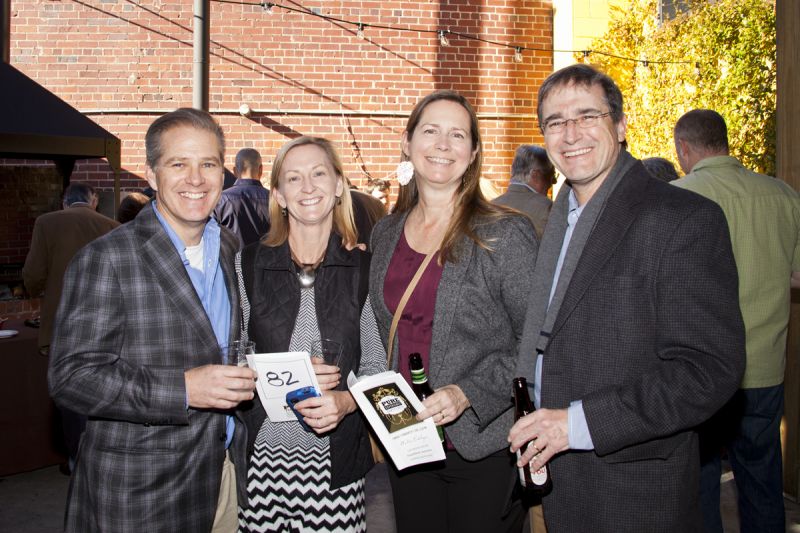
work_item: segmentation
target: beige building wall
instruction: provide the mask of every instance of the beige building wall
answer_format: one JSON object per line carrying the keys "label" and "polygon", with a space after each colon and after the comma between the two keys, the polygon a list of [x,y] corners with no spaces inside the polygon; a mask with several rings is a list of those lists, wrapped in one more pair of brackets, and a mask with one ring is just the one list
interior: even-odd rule
{"label": "beige building wall", "polygon": [[627,0],[553,0],[554,18],[554,50],[564,50],[564,52],[554,52],[554,69],[556,70],[575,62],[573,54],[567,50],[581,50],[590,49],[592,40],[606,33],[608,25],[610,12],[609,5],[622,5]]}

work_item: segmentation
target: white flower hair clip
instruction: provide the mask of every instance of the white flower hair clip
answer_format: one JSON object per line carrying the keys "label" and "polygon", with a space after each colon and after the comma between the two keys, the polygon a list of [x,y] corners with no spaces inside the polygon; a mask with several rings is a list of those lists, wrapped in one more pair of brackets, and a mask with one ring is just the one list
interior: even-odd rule
{"label": "white flower hair clip", "polygon": [[404,161],[399,163],[396,170],[396,174],[399,184],[404,186],[408,184],[413,177],[414,173],[414,164],[410,161]]}

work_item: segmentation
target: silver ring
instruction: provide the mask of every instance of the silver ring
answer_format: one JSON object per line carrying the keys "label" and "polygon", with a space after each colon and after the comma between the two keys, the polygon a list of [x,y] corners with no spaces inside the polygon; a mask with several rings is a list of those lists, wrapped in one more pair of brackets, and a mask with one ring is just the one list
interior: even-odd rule
{"label": "silver ring", "polygon": [[537,456],[543,452],[534,444],[531,444],[532,448],[536,451],[536,455],[535,453],[534,457]]}

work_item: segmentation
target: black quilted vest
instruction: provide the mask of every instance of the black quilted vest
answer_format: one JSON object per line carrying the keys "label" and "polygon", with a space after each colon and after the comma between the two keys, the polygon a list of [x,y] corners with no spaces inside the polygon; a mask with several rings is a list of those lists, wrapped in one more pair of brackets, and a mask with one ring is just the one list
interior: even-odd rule
{"label": "black quilted vest", "polygon": [[[343,354],[340,362],[341,380],[337,390],[347,390],[346,380],[351,370],[357,374],[360,362],[360,315],[367,295],[370,254],[356,249],[349,252],[341,246],[341,237],[332,233],[323,263],[318,270],[314,286],[316,311],[321,337],[336,340],[343,345]],[[288,243],[274,248],[256,242],[242,250],[242,268],[246,291],[251,306],[248,333],[258,352],[286,352],[300,307],[300,287],[290,255]],[[343,419],[335,430],[329,434],[331,459],[331,488],[339,488],[363,477],[373,464],[368,434],[360,412],[356,411]],[[264,410],[257,398],[240,409],[248,429],[248,458],[252,457],[256,437],[266,415]]]}

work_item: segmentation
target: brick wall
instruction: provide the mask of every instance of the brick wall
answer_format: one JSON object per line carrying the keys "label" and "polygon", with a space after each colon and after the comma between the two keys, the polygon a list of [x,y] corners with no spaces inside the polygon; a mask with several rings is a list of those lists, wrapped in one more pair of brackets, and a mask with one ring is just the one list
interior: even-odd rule
{"label": "brick wall", "polygon": [[23,263],[28,252],[35,218],[41,214],[59,209],[62,190],[62,180],[54,165],[44,165],[39,162],[17,161],[6,160],[6,165],[0,167],[0,265]]}
{"label": "brick wall", "polygon": [[[514,150],[521,143],[542,142],[533,117],[536,88],[552,68],[552,52],[525,51],[523,63],[513,62],[513,50],[449,35],[450,47],[441,47],[436,36],[367,27],[364,40],[357,39],[354,27],[276,8],[270,16],[259,6],[211,2],[210,108],[225,128],[228,137],[227,164],[231,167],[236,150],[249,145],[262,151],[267,168],[279,146],[300,133],[326,136],[338,144],[347,174],[359,185],[366,179],[361,163],[374,178],[386,177],[398,162],[400,135],[408,113],[419,98],[438,88],[453,88],[468,96],[480,115],[485,145],[484,174],[504,190]],[[160,113],[192,104],[192,0],[14,0],[11,5],[11,63],[122,139],[122,190],[143,188],[143,138],[147,125]],[[485,39],[546,48],[552,48],[552,2],[527,0],[345,1],[336,2],[284,2],[291,6],[312,9],[325,15],[367,24],[448,29],[477,35]],[[110,189],[111,170],[103,160],[78,161],[72,178]],[[255,111],[248,119],[238,114],[238,107],[245,102]]]}

